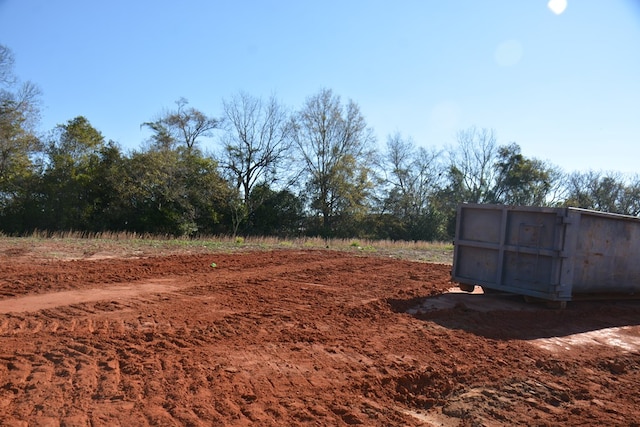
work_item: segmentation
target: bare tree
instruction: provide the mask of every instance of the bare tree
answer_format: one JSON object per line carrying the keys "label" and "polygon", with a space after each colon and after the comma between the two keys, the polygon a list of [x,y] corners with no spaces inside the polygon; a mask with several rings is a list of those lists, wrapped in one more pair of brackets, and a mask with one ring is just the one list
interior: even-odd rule
{"label": "bare tree", "polygon": [[550,180],[552,184],[548,194],[547,195],[546,205],[555,207],[562,206],[568,195],[568,189],[566,185],[567,179],[567,173],[557,166],[549,165]]}
{"label": "bare tree", "polygon": [[0,43],[0,126],[7,126],[8,123],[17,124],[25,130],[32,131],[39,119],[39,107],[41,92],[38,86],[29,81],[20,83],[13,71],[14,59],[12,51],[7,47]]}
{"label": "bare tree", "polygon": [[623,208],[622,209],[626,214],[634,216],[640,216],[640,175],[636,175],[629,179],[629,181],[625,189],[624,200]]}
{"label": "bare tree", "polygon": [[309,97],[304,106],[296,115],[294,121],[294,140],[302,159],[304,171],[307,177],[307,187],[312,209],[321,214],[323,233],[331,233],[332,221],[339,213],[344,219],[356,213],[364,208],[371,183],[369,179],[374,138],[357,104],[352,101],[343,106],[338,96],[328,89],[323,89],[316,95]]}
{"label": "bare tree", "polygon": [[154,121],[141,124],[147,127],[154,132],[152,140],[157,147],[169,149],[178,144],[183,144],[190,150],[197,146],[199,138],[211,136],[213,130],[219,128],[221,124],[220,120],[206,115],[193,107],[187,108],[188,102],[185,98],[181,98],[176,102],[178,109],[164,112]]}
{"label": "bare tree", "polygon": [[395,217],[401,226],[402,234],[395,237],[407,239],[433,239],[437,225],[432,219],[433,210],[431,203],[441,184],[442,169],[440,152],[416,146],[411,138],[404,138],[397,133],[387,139],[387,149],[384,157],[387,173],[386,183],[387,192],[385,202],[385,209]]}
{"label": "bare tree", "polygon": [[402,193],[408,190],[408,184],[415,147],[412,139],[405,139],[399,132],[387,138],[385,157],[385,163],[389,166],[390,170],[385,167],[382,168],[388,171],[387,183],[394,188],[399,189]]}
{"label": "bare tree", "polygon": [[636,176],[630,179],[618,172],[611,172],[605,173],[593,171],[583,172],[575,172],[569,176],[566,184],[568,193],[565,205],[578,207],[606,212],[624,214],[636,216],[640,214],[640,178]]}
{"label": "bare tree", "polygon": [[16,78],[14,74],[13,75],[14,57],[12,51],[7,47],[1,44],[0,45],[0,84],[9,86],[12,85],[16,82]]}
{"label": "bare tree", "polygon": [[286,174],[279,168],[287,158],[290,152],[291,144],[291,129],[288,112],[277,100],[273,95],[266,101],[242,92],[228,100],[223,100],[226,132],[223,136],[223,152],[221,160],[221,165],[231,177],[240,193],[249,215],[256,206],[251,206],[251,192],[256,185],[267,182],[271,184],[275,183],[278,178]]}
{"label": "bare tree", "polygon": [[29,81],[20,84],[13,72],[14,59],[11,50],[5,46],[0,45],[0,207],[19,190],[19,182],[33,171],[34,165],[33,155],[42,148],[40,140],[36,134],[35,127],[39,119],[39,105],[40,89]]}
{"label": "bare tree", "polygon": [[459,131],[457,135],[457,146],[449,150],[450,172],[452,179],[459,188],[456,189],[466,202],[482,203],[491,201],[491,190],[496,178],[496,172],[494,165],[497,159],[498,149],[495,133],[493,129],[471,127],[467,129]]}
{"label": "bare tree", "polygon": [[389,171],[386,184],[390,185],[389,194],[397,203],[395,213],[401,211],[403,216],[416,216],[423,215],[427,208],[430,197],[440,186],[441,176],[440,152],[422,147],[416,147],[412,139],[406,139],[398,133],[388,138],[385,160],[389,167]]}

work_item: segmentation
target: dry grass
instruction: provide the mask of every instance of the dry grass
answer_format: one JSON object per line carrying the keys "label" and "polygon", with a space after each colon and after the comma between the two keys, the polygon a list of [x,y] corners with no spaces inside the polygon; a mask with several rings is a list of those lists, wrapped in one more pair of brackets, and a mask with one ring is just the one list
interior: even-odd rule
{"label": "dry grass", "polygon": [[299,238],[255,237],[248,238],[231,236],[203,236],[196,238],[175,238],[168,235],[154,235],[120,232],[103,232],[95,233],[71,231],[67,232],[55,232],[37,231],[28,236],[20,237],[0,236],[0,253],[10,251],[14,253],[33,254],[34,258],[71,259],[110,257],[154,256],[178,253],[201,253],[221,251],[230,252],[257,250],[292,249],[326,249],[344,251],[372,256],[388,257],[426,262],[444,263],[448,264],[452,263],[453,244],[439,242],[347,239]]}

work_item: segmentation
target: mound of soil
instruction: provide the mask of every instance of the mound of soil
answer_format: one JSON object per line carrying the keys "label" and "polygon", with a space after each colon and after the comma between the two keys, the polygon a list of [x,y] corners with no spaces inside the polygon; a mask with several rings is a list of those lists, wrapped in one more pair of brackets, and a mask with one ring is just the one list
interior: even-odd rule
{"label": "mound of soil", "polygon": [[458,293],[450,279],[450,266],[328,251],[294,250],[193,254],[132,258],[49,260],[31,257],[28,251],[0,252],[0,424],[4,426],[297,426],[311,425],[424,426],[526,425],[638,425],[637,409],[640,405],[640,303],[636,301],[572,302],[562,311],[526,303],[513,296]]}

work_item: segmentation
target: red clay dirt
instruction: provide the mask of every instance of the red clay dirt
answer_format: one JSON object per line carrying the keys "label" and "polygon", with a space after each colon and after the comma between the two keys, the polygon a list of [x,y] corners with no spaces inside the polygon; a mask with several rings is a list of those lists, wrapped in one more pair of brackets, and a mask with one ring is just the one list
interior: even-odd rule
{"label": "red clay dirt", "polygon": [[143,257],[62,260],[38,258],[19,250],[0,251],[0,426],[273,426],[367,425],[372,426],[583,425],[640,425],[640,301],[571,302],[564,311],[526,303],[510,295],[458,294],[450,280],[450,266],[326,250],[290,250],[231,253],[206,253]]}

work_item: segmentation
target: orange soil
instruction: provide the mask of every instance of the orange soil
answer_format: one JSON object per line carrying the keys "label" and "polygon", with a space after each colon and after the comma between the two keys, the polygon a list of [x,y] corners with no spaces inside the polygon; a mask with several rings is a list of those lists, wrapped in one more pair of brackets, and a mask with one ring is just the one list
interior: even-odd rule
{"label": "orange soil", "polygon": [[251,426],[367,425],[372,426],[569,425],[639,425],[637,409],[640,405],[640,301],[571,302],[564,311],[524,303],[513,296],[451,293],[450,266],[357,255],[342,252],[285,250],[266,252],[184,254],[138,258],[114,258],[59,261],[42,259],[23,251],[0,250],[0,424],[4,426]]}

